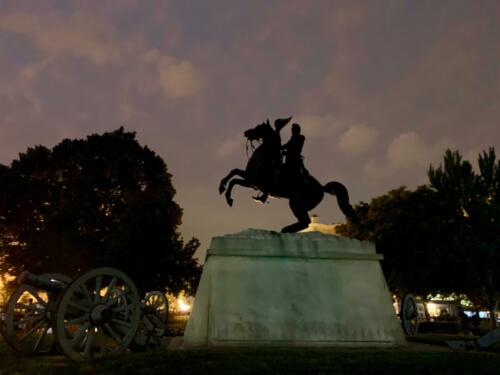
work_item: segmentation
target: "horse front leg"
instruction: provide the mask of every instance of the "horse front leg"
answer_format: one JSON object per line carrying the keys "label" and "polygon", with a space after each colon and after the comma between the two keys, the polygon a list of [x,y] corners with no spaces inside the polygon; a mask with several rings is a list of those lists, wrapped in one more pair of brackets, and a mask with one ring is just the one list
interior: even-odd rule
{"label": "horse front leg", "polygon": [[236,185],[239,185],[245,187],[253,188],[253,185],[246,180],[244,179],[234,179],[229,182],[229,183],[228,187],[225,193],[225,195],[226,201],[229,206],[232,206],[233,202],[233,200],[231,196],[233,187]]}
{"label": "horse front leg", "polygon": [[226,189],[226,185],[229,180],[236,176],[239,176],[243,178],[246,178],[246,174],[244,170],[238,169],[234,169],[230,171],[228,175],[221,180],[219,187],[219,193],[222,194]]}

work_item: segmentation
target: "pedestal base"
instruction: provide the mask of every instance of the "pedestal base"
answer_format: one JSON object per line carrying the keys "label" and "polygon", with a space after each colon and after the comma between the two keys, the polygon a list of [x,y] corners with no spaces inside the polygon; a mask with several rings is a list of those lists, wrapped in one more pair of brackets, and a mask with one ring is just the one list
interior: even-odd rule
{"label": "pedestal base", "polygon": [[405,338],[399,321],[394,311],[390,295],[379,262],[382,256],[376,254],[374,244],[316,232],[287,234],[258,230],[247,230],[240,233],[213,238],[207,257],[192,312],[185,331],[184,347],[233,345],[256,346],[268,345],[291,346],[392,346],[405,344]]}

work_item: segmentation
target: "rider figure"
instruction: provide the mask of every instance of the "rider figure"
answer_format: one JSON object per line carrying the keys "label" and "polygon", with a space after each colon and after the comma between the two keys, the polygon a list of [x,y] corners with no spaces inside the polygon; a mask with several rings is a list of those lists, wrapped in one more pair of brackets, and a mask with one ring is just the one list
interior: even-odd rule
{"label": "rider figure", "polygon": [[[285,169],[285,177],[288,183],[292,183],[298,179],[305,171],[301,155],[303,146],[306,138],[301,133],[301,128],[296,122],[292,126],[292,135],[290,139],[286,144],[281,146],[281,148],[284,152],[285,156],[284,171]],[[268,192],[263,192],[260,196],[254,197],[254,200],[265,203],[268,197]]]}
{"label": "rider figure", "polygon": [[286,178],[290,181],[295,181],[297,177],[302,175],[304,170],[302,154],[302,149],[305,141],[305,137],[301,133],[301,129],[299,124],[295,123],[292,126],[292,135],[289,141],[284,145],[280,147],[285,153],[285,168]]}

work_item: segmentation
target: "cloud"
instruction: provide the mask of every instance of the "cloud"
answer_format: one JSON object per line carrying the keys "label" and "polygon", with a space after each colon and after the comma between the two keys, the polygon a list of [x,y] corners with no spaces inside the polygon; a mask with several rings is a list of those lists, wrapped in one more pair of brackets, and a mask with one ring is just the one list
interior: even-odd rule
{"label": "cloud", "polygon": [[159,65],[160,81],[163,89],[169,97],[176,98],[188,97],[194,95],[200,91],[203,83],[200,74],[190,61],[181,61],[177,63],[164,63]]}
{"label": "cloud", "polygon": [[238,136],[223,143],[218,146],[214,154],[217,159],[223,159],[233,154],[237,151],[243,149],[243,144],[244,142],[241,136]]}
{"label": "cloud", "polygon": [[345,133],[343,133],[339,140],[338,147],[342,152],[350,154],[357,154],[362,153],[370,149],[374,144],[377,137],[378,133],[377,129],[364,125],[354,125],[349,127]]}
{"label": "cloud", "polygon": [[[112,24],[98,17],[77,11],[65,19],[54,13],[43,16],[28,13],[16,12],[0,17],[0,29],[23,35],[32,39],[37,48],[45,52],[51,58],[67,55],[86,58],[98,65],[126,60],[131,65],[135,60],[135,56],[141,56],[138,60],[139,64],[154,64],[158,76],[156,80],[167,97],[175,99],[193,96],[199,92],[203,85],[203,79],[199,70],[191,61],[183,59],[177,59],[161,52],[157,49],[148,49],[141,43],[136,42],[134,38],[128,39],[119,38]],[[140,68],[136,64],[136,69]]]}
{"label": "cloud", "polygon": [[327,22],[327,26],[329,26],[334,33],[352,33],[362,28],[366,18],[368,15],[367,11],[366,6],[362,6],[358,4],[351,4],[347,3],[347,4],[341,7],[335,7],[333,11],[329,12],[328,17],[330,22]]}
{"label": "cloud", "polygon": [[97,64],[101,64],[119,59],[123,51],[124,45],[115,38],[114,30],[110,23],[96,17],[80,12],[76,12],[69,18],[65,20],[58,17],[55,13],[43,16],[21,12],[14,12],[0,18],[0,29],[30,37],[38,48],[50,55],[70,54],[74,56],[87,58]]}
{"label": "cloud", "polygon": [[414,132],[402,133],[396,138],[392,142],[389,146],[387,152],[387,159],[390,165],[397,169],[415,166],[426,166],[435,158],[442,155],[446,148],[450,146],[451,143],[446,137],[432,144],[425,144],[419,135]]}
{"label": "cloud", "polygon": [[309,137],[322,137],[336,134],[340,131],[348,126],[348,121],[344,119],[341,119],[331,114],[327,114],[325,115],[300,115],[293,118],[291,122],[296,122],[300,124],[302,128],[302,132]]}
{"label": "cloud", "polygon": [[369,160],[364,166],[363,169],[368,175],[374,178],[383,178],[403,170],[408,170],[412,168],[416,168],[427,167],[432,163],[440,160],[446,149],[452,147],[452,142],[446,137],[431,143],[426,143],[416,132],[407,132],[399,135],[389,144],[386,154],[386,158],[383,162],[379,163],[373,160]]}
{"label": "cloud", "polygon": [[368,160],[363,167],[363,171],[370,177],[374,179],[380,179],[385,178],[391,175],[395,171],[390,166],[385,163],[378,163],[374,160]]}
{"label": "cloud", "polygon": [[199,70],[189,60],[179,60],[167,55],[160,53],[156,48],[144,53],[143,60],[156,65],[158,71],[160,84],[163,91],[166,96],[173,99],[188,97],[192,96],[200,92],[204,84],[203,78]]}
{"label": "cloud", "polygon": [[404,168],[409,167],[412,165],[422,165],[428,158],[426,147],[419,136],[415,132],[400,134],[397,138],[392,141],[387,150],[387,158],[389,163],[396,168]]}

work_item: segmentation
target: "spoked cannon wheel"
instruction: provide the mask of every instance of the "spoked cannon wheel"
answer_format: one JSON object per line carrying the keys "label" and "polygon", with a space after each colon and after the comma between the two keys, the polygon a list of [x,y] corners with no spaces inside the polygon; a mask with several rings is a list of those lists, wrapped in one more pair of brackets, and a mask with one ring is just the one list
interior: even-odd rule
{"label": "spoked cannon wheel", "polygon": [[165,294],[159,291],[153,291],[146,294],[145,298],[143,303],[145,307],[154,311],[164,324],[166,324],[168,319],[168,312],[169,307],[167,298],[166,298]]}
{"label": "spoked cannon wheel", "polygon": [[161,344],[161,338],[165,335],[168,318],[168,301],[164,293],[157,291],[153,291],[147,293],[142,303],[142,313],[136,335],[131,345],[131,350],[140,351],[157,347]]}
{"label": "spoked cannon wheel", "polygon": [[[55,308],[57,298],[57,294],[49,292],[34,286],[23,283],[18,286],[8,300],[6,307],[5,319],[2,325],[1,333],[8,345],[10,346],[17,352],[24,355],[41,355],[53,353],[55,345],[53,326]],[[69,283],[71,279],[65,275],[55,274],[45,274],[40,276],[46,279],[50,282],[59,283]]]}
{"label": "spoked cannon wheel", "polygon": [[80,362],[119,356],[129,346],[135,335],[140,317],[141,309],[139,296],[135,285],[127,275],[120,271],[112,268],[97,268],[82,275],[71,282],[60,299],[57,308],[57,318],[55,328],[57,342],[61,352],[74,361]]}
{"label": "spoked cannon wheel", "polygon": [[403,328],[405,332],[408,336],[415,336],[418,331],[418,311],[416,298],[412,294],[408,294],[404,296],[401,304],[400,315],[401,320]]}

